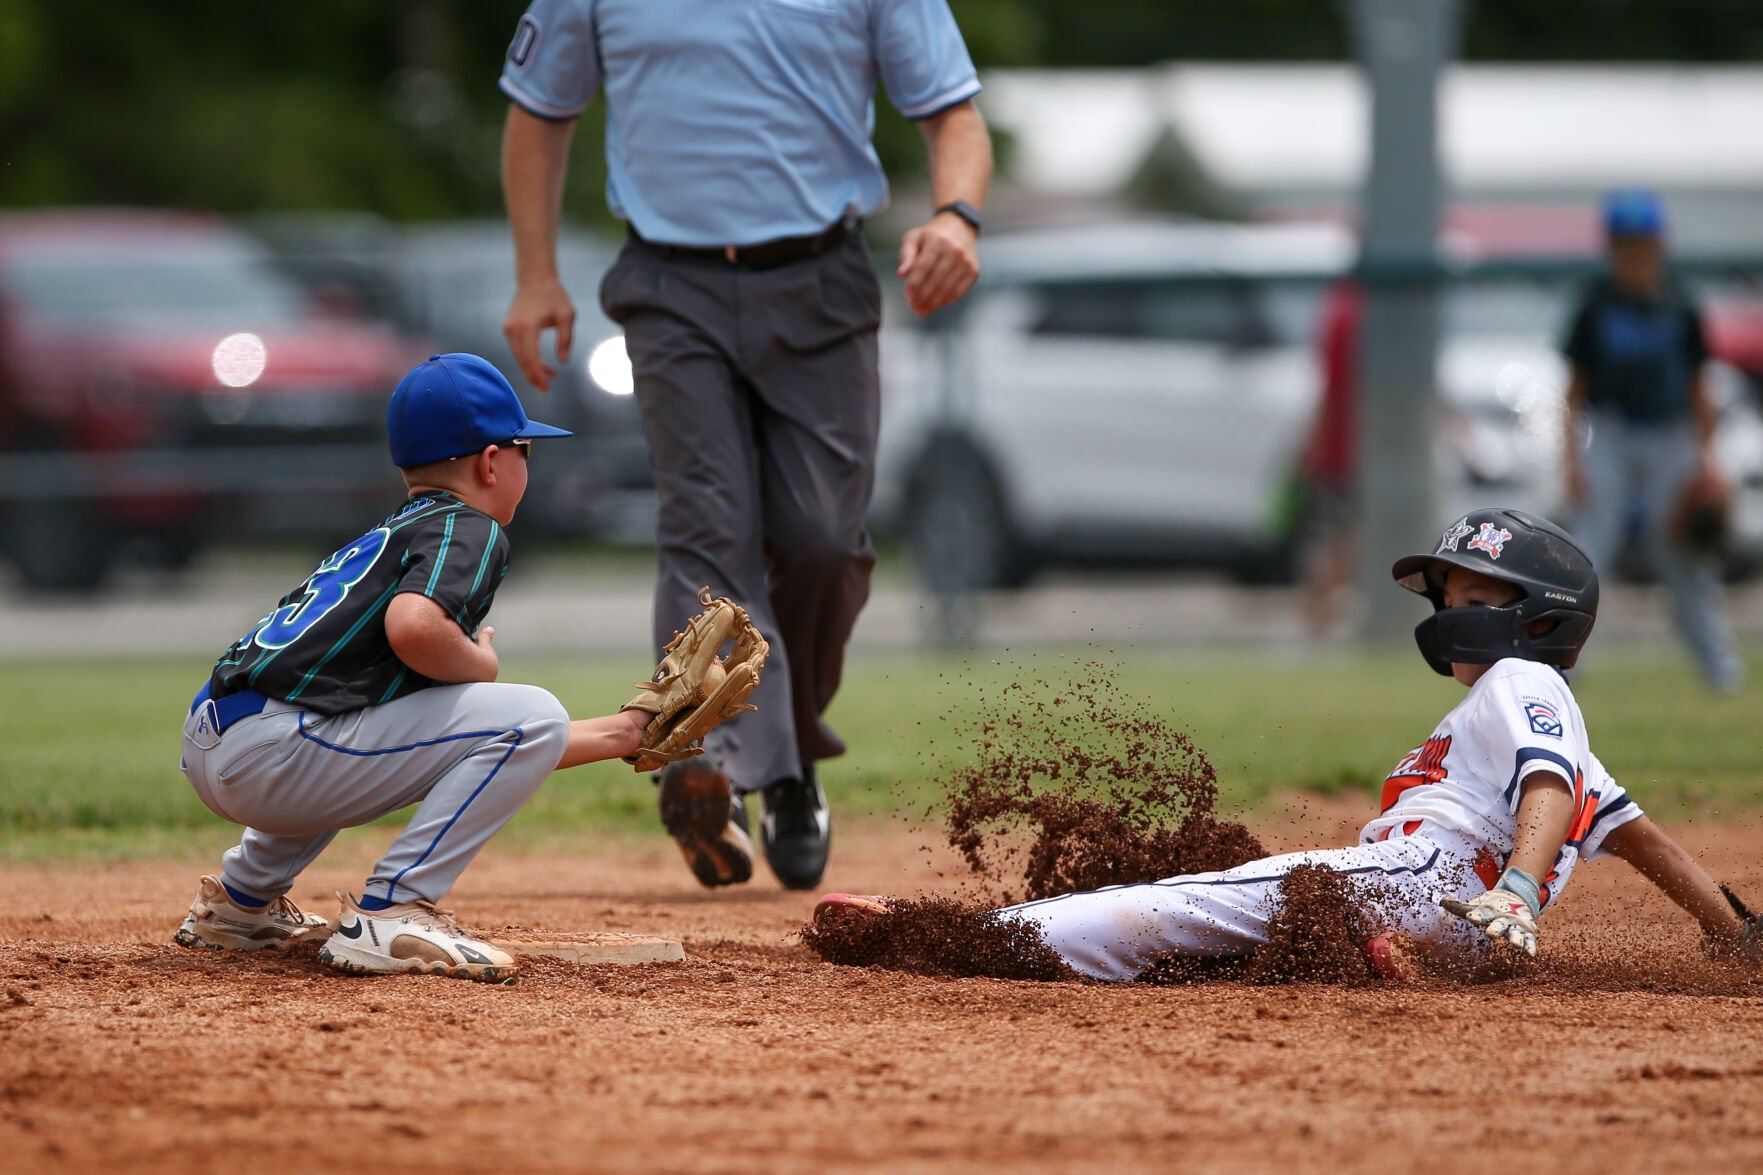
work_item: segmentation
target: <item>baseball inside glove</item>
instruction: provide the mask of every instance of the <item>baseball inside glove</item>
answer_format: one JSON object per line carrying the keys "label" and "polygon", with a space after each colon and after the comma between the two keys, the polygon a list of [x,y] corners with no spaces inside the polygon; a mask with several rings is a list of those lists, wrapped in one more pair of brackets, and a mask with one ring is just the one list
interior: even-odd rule
{"label": "baseball inside glove", "polygon": [[[745,700],[758,685],[770,647],[745,610],[726,597],[712,598],[707,586],[698,593],[705,610],[689,620],[685,629],[674,634],[651,680],[637,683],[640,692],[622,707],[653,713],[638,752],[624,759],[640,772],[657,770],[665,764],[702,754],[701,738],[718,724],[740,713],[757,709]],[[726,656],[720,655],[725,644],[733,643]]]}
{"label": "baseball inside glove", "polygon": [[1678,543],[1689,550],[1708,555],[1718,555],[1726,550],[1731,535],[1731,489],[1719,476],[1711,471],[1703,471],[1693,478],[1685,487],[1676,504],[1670,522],[1670,532]]}

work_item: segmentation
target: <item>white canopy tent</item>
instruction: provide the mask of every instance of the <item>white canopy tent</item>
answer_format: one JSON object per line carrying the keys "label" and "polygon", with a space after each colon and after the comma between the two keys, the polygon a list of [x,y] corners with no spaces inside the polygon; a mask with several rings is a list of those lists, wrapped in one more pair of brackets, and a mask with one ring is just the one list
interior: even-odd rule
{"label": "white canopy tent", "polygon": [[[989,119],[1012,135],[1015,153],[1007,180],[1032,192],[1063,201],[1109,200],[1138,172],[1161,139],[1172,135],[1209,182],[1258,212],[1351,201],[1358,195],[1369,153],[1368,93],[1360,70],[1348,65],[1176,65],[1135,71],[990,71],[981,103]],[[1695,209],[1686,230],[1711,240],[1763,239],[1757,199],[1763,198],[1763,68],[1685,68],[1654,66],[1459,66],[1447,69],[1440,98],[1442,160],[1450,190],[1457,200],[1582,200],[1612,186],[1641,183],[1662,189],[1678,210]]]}

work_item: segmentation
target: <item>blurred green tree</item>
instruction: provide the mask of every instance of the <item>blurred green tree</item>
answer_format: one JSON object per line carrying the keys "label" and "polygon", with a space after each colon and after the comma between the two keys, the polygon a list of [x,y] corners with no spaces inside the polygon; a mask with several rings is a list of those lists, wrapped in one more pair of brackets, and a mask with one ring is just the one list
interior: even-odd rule
{"label": "blurred green tree", "polygon": [[[345,207],[402,219],[499,213],[498,152],[505,103],[495,86],[502,52],[525,3],[518,0],[334,0],[322,5],[228,5],[190,0],[127,4],[89,0],[0,0],[0,205],[151,204],[247,211]],[[987,66],[1137,66],[1175,59],[1252,60],[1343,59],[1348,51],[1343,4],[1304,0],[1234,0],[1229,4],[1166,0],[951,0],[978,63]],[[1466,53],[1471,59],[1741,61],[1763,59],[1763,3],[1738,0],[1479,0],[1467,8]],[[594,106],[578,129],[566,210],[574,220],[605,221],[600,107]],[[876,144],[892,174],[904,178],[922,171],[925,157],[915,129],[881,103]]]}

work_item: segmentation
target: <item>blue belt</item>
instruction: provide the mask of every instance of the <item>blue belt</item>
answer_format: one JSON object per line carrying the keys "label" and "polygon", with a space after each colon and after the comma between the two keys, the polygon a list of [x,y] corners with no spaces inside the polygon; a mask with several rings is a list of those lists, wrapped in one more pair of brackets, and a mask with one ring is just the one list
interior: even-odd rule
{"label": "blue belt", "polygon": [[270,699],[259,691],[247,689],[214,700],[211,695],[211,682],[204,682],[194,698],[190,708],[192,715],[204,702],[213,701],[215,713],[216,734],[222,733],[237,721],[260,713]]}

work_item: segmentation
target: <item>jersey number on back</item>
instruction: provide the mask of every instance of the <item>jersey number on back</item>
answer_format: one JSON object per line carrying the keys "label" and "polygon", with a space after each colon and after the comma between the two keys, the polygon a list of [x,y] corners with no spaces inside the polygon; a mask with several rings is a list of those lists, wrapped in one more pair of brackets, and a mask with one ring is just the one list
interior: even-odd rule
{"label": "jersey number on back", "polygon": [[273,612],[254,634],[255,643],[265,648],[278,649],[293,643],[345,599],[350,590],[367,574],[388,542],[390,531],[382,527],[370,532],[324,560],[307,580],[304,597]]}

